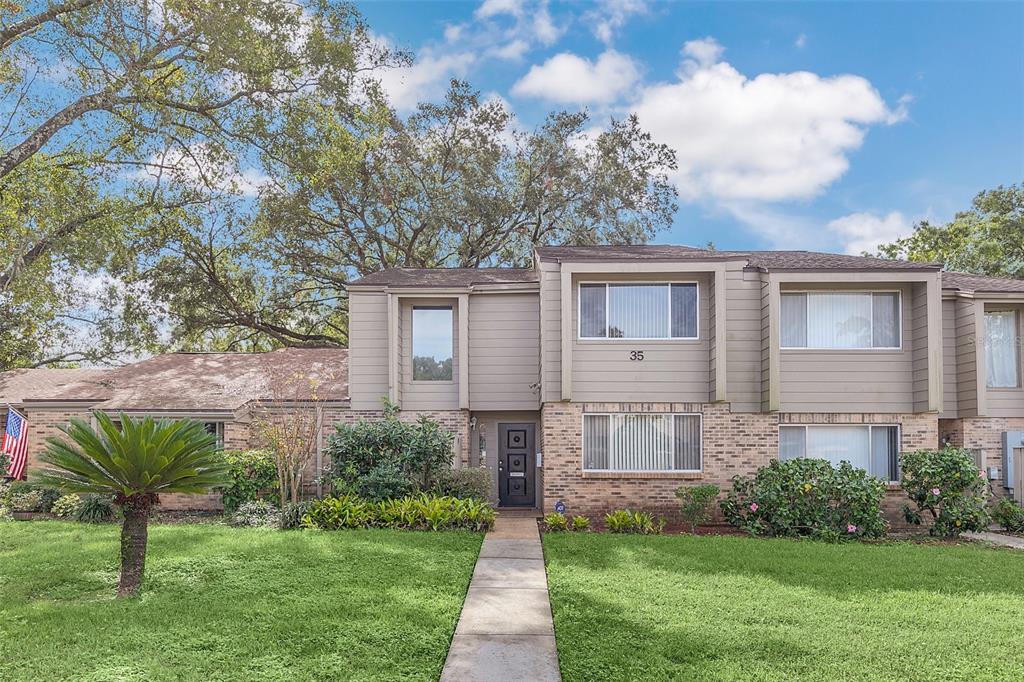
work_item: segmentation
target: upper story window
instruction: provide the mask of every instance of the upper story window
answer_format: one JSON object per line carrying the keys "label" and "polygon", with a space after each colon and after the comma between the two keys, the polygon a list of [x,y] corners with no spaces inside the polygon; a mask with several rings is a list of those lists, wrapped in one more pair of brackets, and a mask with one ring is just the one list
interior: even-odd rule
{"label": "upper story window", "polygon": [[579,338],[584,339],[608,338],[613,339],[698,339],[698,287],[696,283],[669,283],[589,284],[579,284]]}
{"label": "upper story window", "polygon": [[802,292],[781,294],[781,347],[813,349],[897,349],[901,347],[901,298],[899,292]]}
{"label": "upper story window", "polygon": [[985,313],[985,351],[987,382],[988,388],[1019,388],[1019,350],[1020,346],[1018,317],[1016,311],[994,311]]}
{"label": "upper story window", "polygon": [[453,310],[451,306],[415,306],[412,310],[412,368],[414,381],[453,381]]}

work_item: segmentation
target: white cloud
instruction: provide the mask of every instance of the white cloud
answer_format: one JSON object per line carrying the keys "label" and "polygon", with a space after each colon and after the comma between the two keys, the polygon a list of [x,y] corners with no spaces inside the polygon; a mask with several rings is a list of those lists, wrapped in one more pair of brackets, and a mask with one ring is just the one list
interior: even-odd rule
{"label": "white cloud", "polygon": [[506,14],[518,17],[523,13],[523,4],[522,0],[485,0],[473,14],[478,19],[485,19],[500,15]]}
{"label": "white cloud", "polygon": [[806,34],[802,33],[796,38],[794,44],[796,48],[801,49],[805,46],[807,42],[807,38]]}
{"label": "white cloud", "polygon": [[539,98],[553,102],[581,104],[614,102],[630,90],[640,77],[639,67],[631,58],[613,50],[606,50],[594,62],[571,53],[565,52],[553,56],[543,64],[532,66],[528,73],[512,87],[513,94]]}
{"label": "white cloud", "polygon": [[448,54],[435,54],[429,50],[422,50],[417,56],[412,66],[385,70],[376,75],[392,104],[397,110],[406,111],[413,110],[420,101],[435,99],[439,92],[444,92],[447,88],[447,81],[452,78],[462,78],[477,59],[476,54],[467,51]]}
{"label": "white cloud", "polygon": [[913,230],[912,224],[900,212],[894,211],[882,216],[864,212],[855,213],[830,221],[827,226],[829,231],[835,234],[842,242],[846,253],[856,255],[866,252],[876,253],[879,245],[892,242],[899,238],[908,236]]}
{"label": "white cloud", "polygon": [[556,25],[550,14],[547,0],[543,0],[535,11],[533,21],[533,29],[534,37],[542,44],[548,46],[552,45],[560,38],[564,31],[564,29]]}
{"label": "white cloud", "polygon": [[585,19],[591,23],[594,35],[606,45],[610,45],[613,41],[618,30],[624,26],[631,16],[647,13],[647,3],[643,0],[602,0],[595,9],[587,13]]}
{"label": "white cloud", "polygon": [[852,75],[824,77],[808,72],[762,74],[749,78],[721,59],[723,49],[712,37],[685,43],[683,51],[685,58],[674,82],[646,86],[630,108],[636,111],[644,128],[677,151],[679,169],[673,176],[683,198],[728,201],[777,201],[812,197],[842,176],[849,166],[848,154],[860,147],[870,125],[895,123],[906,116],[905,101],[892,111],[868,80]]}
{"label": "white cloud", "polygon": [[492,56],[496,58],[508,61],[517,61],[523,58],[523,57],[530,47],[529,43],[524,40],[519,39],[515,39],[504,45],[492,49],[487,52],[487,56]]}
{"label": "white cloud", "polygon": [[224,151],[204,143],[196,143],[187,148],[173,147],[150,157],[146,165],[133,174],[135,178],[149,182],[170,180],[222,192],[230,192],[247,197],[256,197],[266,187],[273,183],[272,178],[256,168],[239,168],[237,161]]}
{"label": "white cloud", "polygon": [[445,26],[443,34],[446,42],[451,43],[457,42],[461,39],[466,28],[466,24],[449,24]]}

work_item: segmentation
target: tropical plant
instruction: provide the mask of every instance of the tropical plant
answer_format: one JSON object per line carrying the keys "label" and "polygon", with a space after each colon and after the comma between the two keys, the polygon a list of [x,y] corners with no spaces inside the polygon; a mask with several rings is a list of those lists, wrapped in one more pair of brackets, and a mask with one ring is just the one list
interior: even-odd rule
{"label": "tropical plant", "polygon": [[74,517],[82,506],[82,498],[77,494],[72,493],[62,496],[56,500],[51,509],[51,513],[60,518],[70,518]]}
{"label": "tropical plant", "polygon": [[203,423],[193,420],[155,420],[150,417],[138,419],[123,413],[119,415],[119,427],[105,412],[97,411],[93,413],[97,429],[80,419],[72,419],[69,426],[61,428],[68,438],[49,437],[46,450],[38,458],[48,467],[34,473],[34,479],[42,484],[56,486],[66,491],[111,495],[124,516],[121,533],[120,572],[118,596],[137,595],[144,571],[150,511],[161,493],[202,493],[228,482],[228,467],[217,445],[216,436],[207,432]]}
{"label": "tropical plant", "polygon": [[543,518],[544,529],[549,532],[557,532],[566,531],[568,528],[568,521],[565,515],[559,512],[547,513]]}
{"label": "tropical plant", "polygon": [[915,506],[904,505],[904,515],[909,524],[921,525],[925,512],[932,521],[929,534],[940,537],[954,537],[965,531],[985,530],[989,521],[988,509],[989,489],[985,473],[977,468],[973,454],[968,450],[949,447],[940,450],[922,450],[901,455],[901,486]]}
{"label": "tropical plant", "polygon": [[571,530],[577,532],[585,532],[589,530],[590,526],[590,520],[587,516],[576,515],[578,516],[573,516],[569,525]]}
{"label": "tropical plant", "polygon": [[313,501],[305,501],[285,504],[280,511],[280,528],[283,530],[289,530],[301,528],[303,519],[308,512],[312,509]]}
{"label": "tropical plant", "polygon": [[265,498],[272,504],[277,504],[279,497],[277,470],[273,456],[265,450],[224,451],[224,456],[229,468],[230,484],[216,489],[221,493],[225,511],[230,513],[235,511],[243,504]]}
{"label": "tropical plant", "polygon": [[460,529],[483,531],[492,527],[496,516],[494,509],[485,501],[423,494],[422,495],[371,502],[353,495],[342,495],[313,502],[302,522],[303,527],[330,530],[362,528],[385,528],[435,531],[440,530]]}
{"label": "tropical plant", "polygon": [[1009,498],[1001,497],[994,506],[991,513],[992,519],[1008,532],[1019,533],[1024,532],[1024,507]]}
{"label": "tropical plant", "polygon": [[720,491],[717,485],[710,484],[692,486],[683,486],[677,489],[675,493],[680,502],[682,519],[690,526],[691,533],[695,531],[697,526],[710,520],[712,514],[713,504]]}
{"label": "tropical plant", "polygon": [[665,520],[643,511],[633,511],[628,510],[615,510],[605,515],[605,526],[608,531],[614,533],[660,534],[665,527]]}
{"label": "tropical plant", "polygon": [[796,458],[784,461],[774,460],[770,465],[759,468],[753,477],[734,476],[733,486],[720,506],[727,521],[753,535],[782,536],[803,536],[829,540],[882,537],[887,526],[880,508],[886,484],[844,461],[836,467],[824,459]]}
{"label": "tropical plant", "polygon": [[117,515],[113,501],[109,495],[99,494],[88,494],[83,497],[79,506],[73,516],[75,521],[83,523],[104,523],[113,521]]}

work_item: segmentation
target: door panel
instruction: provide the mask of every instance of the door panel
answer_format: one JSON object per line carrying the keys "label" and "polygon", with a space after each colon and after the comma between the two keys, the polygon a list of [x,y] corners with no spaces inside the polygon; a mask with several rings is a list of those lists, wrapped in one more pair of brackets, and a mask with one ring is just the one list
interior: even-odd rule
{"label": "door panel", "polygon": [[536,498],[535,489],[536,474],[535,467],[535,424],[499,424],[499,452],[498,460],[499,504],[503,506],[534,506]]}

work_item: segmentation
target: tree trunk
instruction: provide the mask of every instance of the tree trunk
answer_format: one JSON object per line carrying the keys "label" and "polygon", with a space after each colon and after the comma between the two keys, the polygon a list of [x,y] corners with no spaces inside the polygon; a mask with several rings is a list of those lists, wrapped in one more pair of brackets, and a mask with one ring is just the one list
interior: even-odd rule
{"label": "tree trunk", "polygon": [[148,536],[148,520],[152,501],[150,495],[133,495],[125,500],[123,507],[124,518],[121,535],[121,566],[117,597],[133,596],[137,594],[143,577]]}

